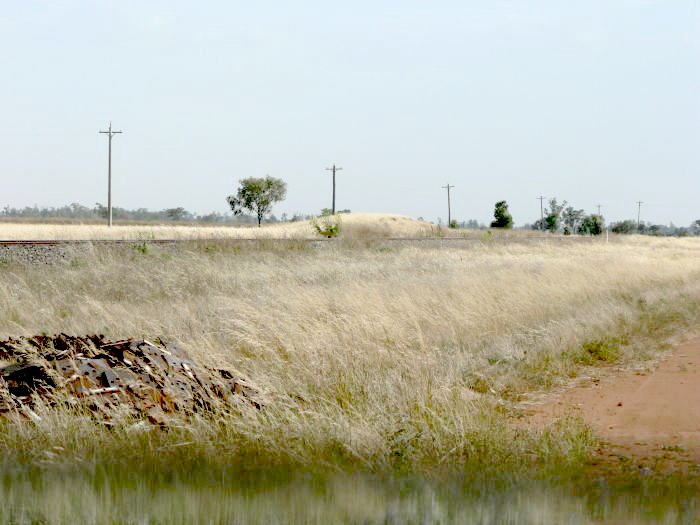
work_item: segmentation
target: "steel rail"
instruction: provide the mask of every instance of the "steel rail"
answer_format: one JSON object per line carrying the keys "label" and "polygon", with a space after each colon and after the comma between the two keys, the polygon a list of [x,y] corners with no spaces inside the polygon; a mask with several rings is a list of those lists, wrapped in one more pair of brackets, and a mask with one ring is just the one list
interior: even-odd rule
{"label": "steel rail", "polygon": [[379,237],[350,239],[324,238],[202,238],[180,239],[66,239],[38,240],[22,239],[0,240],[0,246],[33,245],[44,246],[57,245],[69,245],[74,244],[78,245],[93,244],[105,245],[114,244],[173,244],[196,243],[200,242],[215,243],[298,242],[316,243],[321,242],[356,241],[385,242],[445,242],[450,243],[454,242],[471,243],[509,242],[548,241],[593,241],[596,237],[584,236],[530,236],[521,238],[513,237],[466,238],[462,237]]}

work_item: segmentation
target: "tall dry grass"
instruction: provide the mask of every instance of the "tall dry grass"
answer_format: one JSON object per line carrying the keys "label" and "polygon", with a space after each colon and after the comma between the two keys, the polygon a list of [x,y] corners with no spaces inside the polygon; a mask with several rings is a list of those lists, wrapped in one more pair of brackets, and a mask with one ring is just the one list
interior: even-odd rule
{"label": "tall dry grass", "polygon": [[[254,225],[214,225],[152,224],[118,224],[108,228],[105,224],[85,223],[50,223],[7,221],[0,221],[0,240],[113,240],[192,239],[303,239],[319,237],[311,221],[264,224],[259,228]],[[373,213],[338,214],[333,220],[339,220],[342,227],[341,238],[398,238],[455,237],[478,238],[494,236],[501,238],[539,236],[541,232],[520,230],[512,231],[453,230],[401,215]]]}
{"label": "tall dry grass", "polygon": [[[318,237],[310,221],[269,224],[264,224],[260,229],[255,225],[216,225],[148,224],[135,225],[118,223],[111,227],[102,224],[14,222],[0,222],[0,240],[86,240],[105,239],[136,240],[165,239],[224,239],[311,238]],[[339,215],[347,236],[410,237],[423,237],[432,235],[437,229],[428,223],[399,215],[384,214],[361,213]]]}
{"label": "tall dry grass", "polygon": [[[62,446],[60,458],[102,461],[139,457],[143,465],[174,458],[182,464],[200,461],[340,466],[351,465],[369,469],[485,468],[493,462],[521,466],[536,462],[580,460],[591,443],[587,429],[570,422],[538,433],[510,427],[508,421],[523,394],[561,383],[595,364],[631,364],[650,357],[662,343],[696,328],[700,313],[700,240],[633,238],[612,243],[483,245],[437,248],[376,243],[363,248],[338,245],[327,249],[269,244],[254,249],[204,243],[179,253],[152,247],[146,252],[96,247],[65,265],[31,265],[10,262],[0,267],[0,337],[59,332],[78,334],[101,332],[113,337],[160,337],[181,343],[198,361],[236,368],[267,394],[268,408],[178,427],[165,435],[126,428],[106,431],[84,420],[46,414],[41,423],[6,425],[0,437],[0,447],[29,462],[54,446]],[[582,351],[585,342],[615,348],[601,360]],[[128,453],[118,447],[129,443]]]}

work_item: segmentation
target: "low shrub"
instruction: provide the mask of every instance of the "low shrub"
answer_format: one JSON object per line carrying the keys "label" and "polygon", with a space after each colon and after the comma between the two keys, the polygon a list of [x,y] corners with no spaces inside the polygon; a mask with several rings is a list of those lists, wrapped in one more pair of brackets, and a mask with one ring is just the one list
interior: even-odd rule
{"label": "low shrub", "polygon": [[328,216],[323,216],[319,219],[312,219],[312,226],[317,233],[323,237],[332,238],[336,237],[341,233],[342,227],[342,222],[339,216],[335,216],[327,215]]}

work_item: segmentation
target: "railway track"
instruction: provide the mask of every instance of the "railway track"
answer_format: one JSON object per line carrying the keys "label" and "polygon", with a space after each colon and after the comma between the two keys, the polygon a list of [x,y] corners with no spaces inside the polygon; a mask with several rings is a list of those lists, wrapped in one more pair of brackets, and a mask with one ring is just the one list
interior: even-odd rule
{"label": "railway track", "polygon": [[321,251],[337,247],[386,247],[427,249],[438,250],[448,248],[467,249],[484,245],[522,245],[542,243],[549,244],[561,244],[601,242],[594,238],[553,236],[511,237],[486,236],[478,238],[363,238],[356,239],[298,238],[239,239],[231,238],[169,239],[97,239],[93,240],[81,239],[77,240],[65,239],[40,240],[22,239],[0,240],[0,266],[12,261],[34,264],[45,264],[64,263],[73,260],[79,253],[89,251],[95,247],[113,248],[119,251],[139,250],[144,252],[148,249],[159,247],[163,250],[175,252],[181,249],[209,249],[217,246],[222,248],[267,249],[275,246],[283,250],[287,247],[297,247],[302,246]]}
{"label": "railway track", "polygon": [[226,243],[287,242],[330,243],[350,240],[374,242],[403,243],[434,243],[463,244],[492,242],[505,243],[517,243],[541,241],[588,242],[599,240],[593,237],[573,236],[560,236],[547,235],[543,236],[509,237],[468,238],[460,237],[386,237],[347,239],[310,238],[203,238],[181,239],[70,239],[36,240],[24,239],[0,240],[0,246],[49,246],[72,245],[131,245],[138,244],[165,245],[195,243]]}
{"label": "railway track", "polygon": [[151,244],[169,244],[181,242],[181,240],[169,239],[135,240],[114,239],[90,240],[80,239],[72,240],[0,240],[0,246],[42,246],[65,245],[104,244],[142,244],[145,242]]}

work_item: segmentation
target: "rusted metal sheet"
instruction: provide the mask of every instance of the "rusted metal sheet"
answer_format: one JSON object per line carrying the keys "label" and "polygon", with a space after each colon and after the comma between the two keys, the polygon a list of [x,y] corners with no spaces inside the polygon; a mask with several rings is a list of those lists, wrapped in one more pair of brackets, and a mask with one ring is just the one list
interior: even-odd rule
{"label": "rusted metal sheet", "polygon": [[193,362],[182,348],[172,344],[142,340],[105,341],[102,336],[77,337],[61,334],[55,336],[40,336],[0,341],[0,357],[5,363],[0,368],[0,414],[23,413],[39,401],[51,406],[60,403],[74,404],[79,401],[102,419],[111,419],[110,408],[127,407],[135,417],[143,417],[155,424],[167,424],[168,418],[175,414],[186,415],[197,411],[238,406],[242,403],[260,409],[263,405],[261,395],[245,381],[228,370],[204,368]]}

